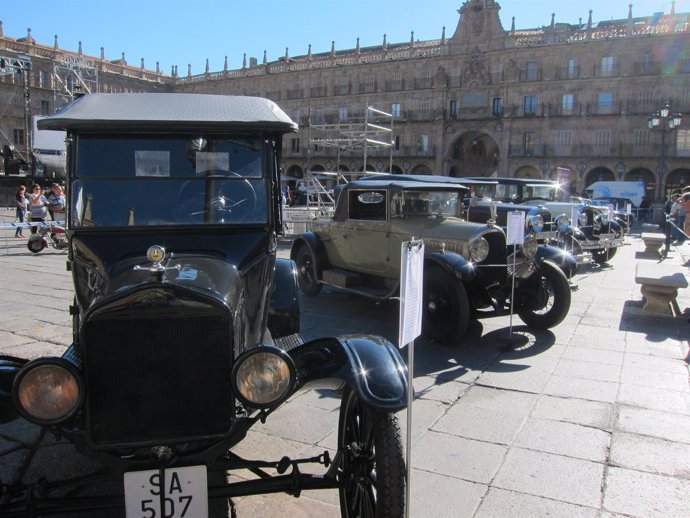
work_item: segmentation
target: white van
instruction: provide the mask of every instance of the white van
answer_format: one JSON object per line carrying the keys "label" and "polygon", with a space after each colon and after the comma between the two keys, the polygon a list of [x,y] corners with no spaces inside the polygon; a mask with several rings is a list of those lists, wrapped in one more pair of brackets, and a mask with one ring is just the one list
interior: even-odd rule
{"label": "white van", "polygon": [[643,181],[597,181],[584,189],[590,198],[628,198],[638,208],[644,195],[645,197],[645,185]]}

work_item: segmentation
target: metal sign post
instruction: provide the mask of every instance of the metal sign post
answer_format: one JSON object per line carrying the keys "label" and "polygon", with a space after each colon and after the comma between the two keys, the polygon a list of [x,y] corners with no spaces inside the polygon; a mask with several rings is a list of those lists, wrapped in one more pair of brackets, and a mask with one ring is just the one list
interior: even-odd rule
{"label": "metal sign post", "polygon": [[401,246],[400,316],[399,321],[399,348],[408,343],[408,379],[407,412],[406,453],[407,476],[405,506],[405,516],[409,518],[411,497],[412,449],[412,409],[414,398],[413,376],[414,370],[414,340],[421,334],[422,312],[423,277],[424,249],[423,241],[417,241],[403,242]]}
{"label": "metal sign post", "polygon": [[[571,210],[571,221],[573,229],[579,229],[579,216],[580,212],[578,206],[573,206]],[[571,254],[574,253],[574,244],[575,240],[574,235],[571,238]]]}
{"label": "metal sign post", "polygon": [[516,265],[517,245],[521,245],[524,243],[525,221],[525,212],[519,211],[508,212],[507,227],[507,245],[514,245],[513,258],[513,264],[511,284],[510,318],[509,331],[509,335],[512,339],[513,330],[514,298]]}

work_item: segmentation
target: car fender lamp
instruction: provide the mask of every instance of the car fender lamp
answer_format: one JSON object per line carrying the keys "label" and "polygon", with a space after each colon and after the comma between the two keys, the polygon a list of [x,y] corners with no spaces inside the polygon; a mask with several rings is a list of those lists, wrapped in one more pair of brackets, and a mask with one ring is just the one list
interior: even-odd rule
{"label": "car fender lamp", "polygon": [[280,349],[274,347],[262,346],[250,350],[242,354],[237,360],[233,369],[232,378],[235,396],[244,404],[253,408],[269,408],[279,404],[292,394],[296,379],[294,363],[289,355]]}

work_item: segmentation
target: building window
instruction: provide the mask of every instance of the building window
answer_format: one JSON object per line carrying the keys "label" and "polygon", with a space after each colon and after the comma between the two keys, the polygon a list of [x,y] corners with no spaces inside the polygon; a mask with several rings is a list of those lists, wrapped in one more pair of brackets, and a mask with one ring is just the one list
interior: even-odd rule
{"label": "building window", "polygon": [[291,141],[291,152],[296,153],[300,152],[300,139],[298,138],[292,138]]}
{"label": "building window", "polygon": [[596,130],[594,134],[594,146],[597,153],[608,155],[610,150],[611,144],[611,130]]}
{"label": "building window", "polygon": [[25,133],[23,129],[14,128],[13,133],[13,141],[14,145],[19,146],[24,146],[25,142]]}
{"label": "building window", "polygon": [[371,93],[376,91],[376,85],[375,76],[372,74],[364,76],[364,88],[365,92]]}
{"label": "building window", "polygon": [[311,122],[314,124],[323,124],[325,121],[325,115],[324,108],[318,107],[320,108],[313,108],[311,114]]}
{"label": "building window", "polygon": [[573,112],[574,98],[574,94],[562,94],[561,113],[564,115],[571,115]]}
{"label": "building window", "polygon": [[568,60],[567,67],[567,78],[573,78],[577,77],[577,61],[575,58],[571,58]]}
{"label": "building window", "polygon": [[681,130],[677,130],[676,145],[676,152],[677,156],[690,157],[690,130]]}
{"label": "building window", "polygon": [[614,64],[614,60],[613,56],[606,56],[601,58],[601,62],[600,69],[602,77],[609,77],[614,75],[615,69]]}
{"label": "building window", "polygon": [[458,112],[458,107],[457,100],[452,100],[450,101],[449,114],[450,118],[455,119],[457,118]]}
{"label": "building window", "polygon": [[523,143],[525,155],[529,156],[533,155],[536,150],[537,144],[537,137],[536,132],[530,131],[524,133],[523,138]]}
{"label": "building window", "polygon": [[423,134],[418,136],[417,143],[417,150],[420,152],[428,152],[429,150],[429,135],[427,134]]}
{"label": "building window", "polygon": [[502,116],[503,110],[502,98],[498,97],[494,98],[493,97],[492,108],[492,115],[496,117],[498,117]]}
{"label": "building window", "polygon": [[41,109],[41,115],[50,115],[50,105],[49,101],[43,100],[42,99],[40,103]]}
{"label": "building window", "polygon": [[634,137],[634,145],[637,147],[646,147],[650,145],[650,131],[646,129],[635,129],[633,137]]}
{"label": "building window", "polygon": [[395,118],[400,118],[401,116],[401,104],[399,103],[393,103],[391,106],[391,115]]}
{"label": "building window", "polygon": [[391,84],[391,88],[394,90],[402,90],[403,88],[403,78],[402,73],[398,72],[392,75]]}
{"label": "building window", "polygon": [[291,113],[291,119],[296,122],[299,123],[300,117],[300,110],[298,109],[293,109]]}
{"label": "building window", "polygon": [[537,95],[529,95],[524,97],[524,104],[523,109],[525,117],[526,116],[536,115],[537,105]]}
{"label": "building window", "polygon": [[400,149],[400,136],[398,135],[395,136],[394,145],[394,150],[399,151]]}
{"label": "building window", "polygon": [[339,119],[342,121],[346,121],[348,118],[348,108],[346,107],[340,107],[339,110]]}
{"label": "building window", "polygon": [[431,114],[431,101],[427,99],[420,101],[419,106],[419,113],[420,117],[422,120],[426,120],[430,118]]}
{"label": "building window", "polygon": [[529,61],[526,65],[526,80],[531,81],[537,80],[539,73],[539,67],[538,63],[533,61]]}
{"label": "building window", "polygon": [[598,95],[598,114],[608,114],[612,113],[613,109],[613,93],[609,92],[603,92]]}
{"label": "building window", "polygon": [[49,74],[48,72],[44,70],[40,70],[39,73],[38,80],[39,78],[39,87],[44,88],[50,88]]}
{"label": "building window", "polygon": [[571,146],[571,142],[572,132],[569,130],[561,130],[556,133],[556,137],[555,146],[558,148],[568,148]]}

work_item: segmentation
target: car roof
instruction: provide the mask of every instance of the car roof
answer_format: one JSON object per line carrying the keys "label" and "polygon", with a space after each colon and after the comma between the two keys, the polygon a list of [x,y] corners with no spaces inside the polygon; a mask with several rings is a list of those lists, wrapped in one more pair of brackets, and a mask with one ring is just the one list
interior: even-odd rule
{"label": "car roof", "polygon": [[475,185],[495,185],[498,183],[494,180],[489,179],[483,180],[476,180],[472,179],[451,177],[442,175],[426,175],[404,174],[390,173],[392,174],[379,174],[362,178],[360,180],[368,181],[377,180],[395,180],[405,182],[411,182],[409,181],[428,183],[442,183],[459,184],[460,186]]}
{"label": "car roof", "polygon": [[211,130],[251,130],[285,133],[297,131],[297,125],[272,101],[260,97],[174,93],[123,93],[119,94],[91,94],[82,96],[53,115],[38,121],[38,128],[52,130],[162,131],[182,129],[186,131]]}
{"label": "car roof", "polygon": [[550,180],[541,179],[537,179],[506,177],[469,177],[467,178],[459,178],[460,181],[470,180],[479,181],[487,181],[497,183],[513,183],[517,184],[538,185],[547,185],[556,184],[557,182]]}
{"label": "car roof", "polygon": [[391,175],[397,178],[367,177],[369,178],[354,181],[343,185],[342,189],[348,190],[353,189],[382,189],[405,190],[446,190],[450,191],[467,190],[467,187],[461,184],[453,182],[437,182],[429,181],[425,182],[412,180],[399,180],[396,175]]}

